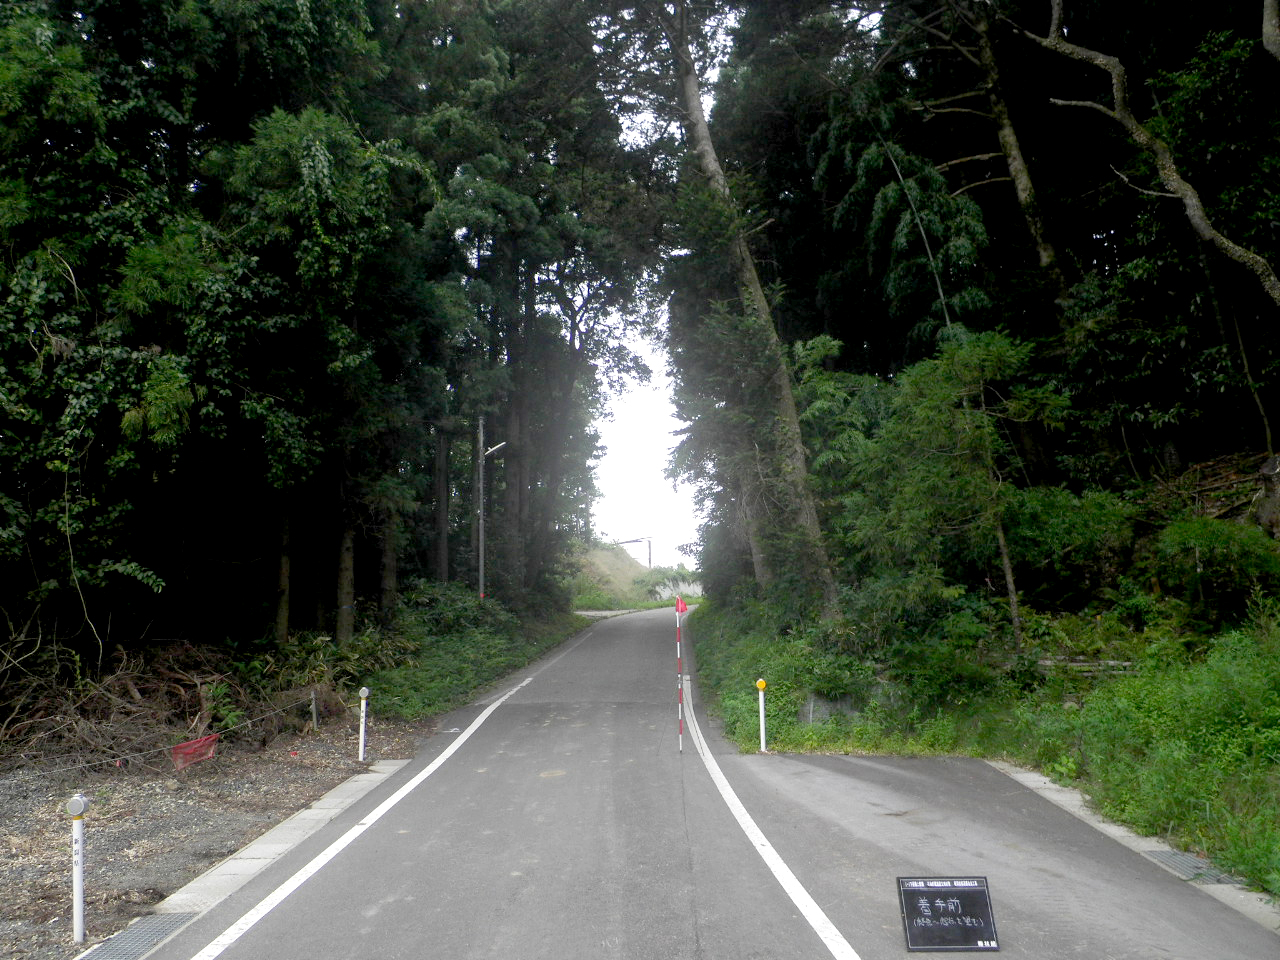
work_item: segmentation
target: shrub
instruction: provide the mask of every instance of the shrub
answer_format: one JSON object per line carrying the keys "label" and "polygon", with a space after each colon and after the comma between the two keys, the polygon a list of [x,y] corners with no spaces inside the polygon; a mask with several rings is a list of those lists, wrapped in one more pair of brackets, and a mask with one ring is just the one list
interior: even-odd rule
{"label": "shrub", "polygon": [[1009,545],[1014,561],[1023,572],[1019,579],[1024,589],[1034,588],[1037,594],[1051,594],[1057,602],[1067,598],[1085,598],[1113,580],[1122,560],[1131,548],[1134,508],[1116,494],[1100,491],[1089,491],[1080,496],[1057,487],[1034,487],[1018,491],[1012,500],[1009,518]]}
{"label": "shrub", "polygon": [[1202,517],[1176,521],[1161,531],[1156,543],[1159,577],[1166,588],[1196,606],[1202,615],[1216,622],[1238,617],[1244,612],[1250,595],[1257,589],[1272,590],[1280,587],[1280,547],[1256,526]]}
{"label": "shrub", "polygon": [[578,610],[586,610],[605,611],[622,609],[627,606],[615,596],[597,585],[591,585],[589,589],[574,596],[573,607]]}
{"label": "shrub", "polygon": [[380,710],[410,719],[437,714],[460,704],[478,688],[529,662],[558,640],[587,623],[583,618],[565,617],[541,622],[521,621],[493,600],[482,599],[459,585],[423,581],[405,593],[396,628],[415,646],[413,655],[400,664],[372,672],[366,678],[368,685],[378,692]]}

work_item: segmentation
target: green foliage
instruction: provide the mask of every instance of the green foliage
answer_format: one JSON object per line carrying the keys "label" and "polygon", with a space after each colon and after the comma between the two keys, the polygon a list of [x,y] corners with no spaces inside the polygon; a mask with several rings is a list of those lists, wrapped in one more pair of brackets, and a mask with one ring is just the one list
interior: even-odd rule
{"label": "green foliage", "polygon": [[1201,517],[1174,522],[1162,530],[1157,539],[1156,549],[1161,580],[1170,591],[1196,605],[1201,614],[1217,620],[1234,618],[1243,613],[1248,599],[1257,590],[1271,592],[1280,586],[1280,549],[1263,531],[1252,525]]}
{"label": "green foliage", "polygon": [[[858,626],[858,645],[865,655],[890,656],[901,670],[942,697],[968,697],[999,674],[987,662],[1000,647],[1003,629],[995,607],[973,601],[965,581],[983,583],[989,593],[1004,579],[999,569],[998,536],[1007,527],[1024,554],[1061,545],[1044,543],[1052,532],[1067,536],[1061,524],[1053,530],[1017,523],[1022,491],[1013,485],[1022,468],[1007,434],[1012,425],[1029,422],[1052,425],[1061,415],[1063,402],[1042,389],[1020,385],[1016,379],[1029,363],[1030,347],[1001,334],[970,334],[957,326],[934,360],[923,361],[903,371],[891,384],[824,371],[817,365],[836,351],[834,342],[815,340],[799,349],[803,423],[819,452],[814,458],[815,480],[844,565],[856,585],[841,600],[847,614]],[[1115,514],[1099,509],[1098,530],[1109,530]],[[959,669],[954,692],[945,690],[950,668]]]}
{"label": "green foliage", "polygon": [[1104,586],[1114,582],[1119,571],[1127,565],[1133,546],[1133,530],[1136,508],[1122,497],[1109,491],[1089,490],[1079,495],[1058,487],[1020,488],[1011,501],[1009,519],[1009,549],[1023,574],[1022,583],[1027,586],[1033,571],[1040,576],[1036,589],[1055,602],[1087,600]]}
{"label": "green foliage", "polygon": [[759,737],[757,678],[766,679],[766,723],[769,748],[785,751],[842,751],[883,750],[907,753],[938,753],[952,749],[956,743],[955,722],[942,713],[926,714],[904,703],[903,686],[877,673],[875,665],[850,650],[854,624],[847,622],[796,624],[780,617],[777,610],[758,603],[737,609],[712,604],[700,607],[690,619],[689,630],[694,639],[701,689],[711,694],[727,735],[745,750],[758,749]]}
{"label": "green foliage", "polygon": [[423,582],[405,594],[404,607],[397,621],[397,632],[412,649],[399,665],[372,665],[362,679],[377,694],[379,711],[413,720],[440,713],[461,704],[478,689],[536,658],[560,640],[587,623],[581,618],[556,617],[540,622],[521,622],[492,601],[480,599],[461,586]]}
{"label": "green foliage", "polygon": [[[368,568],[389,544],[405,576],[474,577],[467,544],[477,505],[491,518],[490,589],[531,611],[565,602],[566,583],[593,605],[618,606],[662,585],[572,580],[572,542],[588,540],[601,392],[640,370],[619,335],[668,303],[678,410],[688,423],[672,470],[697,484],[709,522],[701,533],[706,590],[723,605],[699,658],[739,739],[754,739],[755,677],[767,675],[775,744],[808,749],[947,750],[969,735],[1098,787],[1116,812],[1216,851],[1275,891],[1274,629],[1262,612],[1246,631],[1212,636],[1280,585],[1277,548],[1249,523],[1185,515],[1188,498],[1139,499],[1133,491],[1195,463],[1272,448],[1267,408],[1278,365],[1272,301],[1252,279],[1193,235],[1181,206],[1150,196],[1161,185],[1149,157],[1093,111],[1032,109],[1050,100],[1091,100],[1097,79],[993,28],[995,63],[953,54],[983,41],[957,6],[922,21],[914,4],[892,0],[869,31],[823,5],[766,3],[743,8],[717,85],[715,129],[736,202],[684,185],[680,147],[649,114],[671,78],[632,70],[656,49],[604,7],[567,19],[560,4],[367,4],[352,0],[142,4],[91,1],[0,6],[0,596],[19,650],[54,632],[83,676],[102,622],[126,645],[169,624],[210,637],[254,635],[272,620],[284,546],[292,563],[292,639],[245,653],[244,670],[292,684],[386,679],[406,713],[433,711],[536,651],[497,607],[436,587],[413,588],[397,627],[337,637],[332,628],[335,543],[354,530],[358,604],[369,605],[379,579]],[[1274,62],[1256,49],[1256,14],[1224,4],[1205,18],[1160,17],[1149,0],[1130,9],[1074,4],[1071,30],[1125,59],[1135,108],[1172,149],[1219,230],[1276,264],[1279,209]],[[742,305],[724,241],[743,235],[758,261],[786,351],[813,475],[787,476],[775,351]],[[812,624],[814,584],[789,489],[809,481],[843,595]],[[483,414],[508,446],[475,490],[474,423]],[[1015,131],[1036,196],[1011,182]],[[1074,673],[1060,658],[1115,662]],[[1003,105],[1015,130],[992,126]]]}
{"label": "green foliage", "polygon": [[[1280,851],[1275,833],[1258,822],[1260,810],[1280,811],[1275,774],[1280,765],[1280,741],[1276,733],[1280,710],[1280,687],[1276,681],[1280,652],[1276,644],[1274,611],[1264,608],[1250,631],[1225,634],[1216,639],[1205,661],[1176,666],[1155,666],[1142,675],[1113,681],[1090,697],[1081,713],[1080,756],[1089,760],[1082,770],[1104,810],[1145,832],[1174,832],[1178,838],[1227,857],[1228,869],[1249,869],[1253,881],[1275,884],[1274,870]],[[1242,849],[1252,848],[1248,868],[1243,865]]]}
{"label": "green foliage", "polygon": [[[0,137],[0,149],[7,153],[21,149],[46,125],[67,134],[82,124],[91,130],[100,126],[103,118],[96,79],[86,70],[82,51],[69,41],[56,24],[27,12],[22,4],[14,4],[0,22]],[[7,227],[27,220],[10,200]],[[19,182],[8,181],[13,198],[23,188]]]}
{"label": "green foliage", "polygon": [[[1274,687],[1258,690],[1251,646],[1275,652],[1265,626],[1215,637],[1256,599],[1277,592],[1276,546],[1250,519],[1251,471],[1274,445],[1268,403],[1277,368],[1272,298],[1246,273],[1194,236],[1184,206],[1159,199],[1162,172],[1124,130],[1087,110],[1037,111],[1033,103],[1096,100],[1102,75],[1011,40],[1010,24],[1036,30],[1032,7],[1002,9],[1010,20],[987,20],[980,4],[940,7],[924,22],[913,3],[885,4],[873,30],[836,20],[821,4],[761,4],[744,11],[717,90],[716,146],[754,182],[752,243],[788,346],[819,513],[843,595],[820,615],[841,627],[820,643],[781,597],[751,586],[772,577],[747,550],[787,526],[771,515],[754,531],[741,455],[753,428],[750,358],[735,353],[732,309],[704,309],[732,296],[709,263],[673,272],[673,352],[686,377],[718,389],[682,386],[681,411],[690,426],[675,469],[703,484],[703,570],[712,600],[698,652],[704,679],[720,691],[727,729],[753,749],[756,675],[770,678],[772,743],[794,749],[896,749],[925,741],[1009,753],[1111,796],[1115,813],[1247,866],[1253,882],[1276,889],[1276,768],[1266,733]],[[1100,4],[1073,4],[1071,30],[1126,64],[1133,110],[1172,147],[1180,172],[1195,185],[1216,228],[1274,265],[1278,262],[1275,172],[1280,116],[1271,97],[1275,62],[1259,49],[1251,13],[1224,8],[1196,25],[1159,18],[1146,0],[1122,16]],[[850,657],[872,680],[833,717],[806,719],[814,689],[841,690],[829,653]]]}
{"label": "green foliage", "polygon": [[272,241],[287,243],[296,256],[298,273],[303,282],[333,284],[341,297],[353,296],[356,270],[371,245],[386,237],[389,229],[383,208],[387,201],[387,164],[382,154],[362,141],[349,123],[314,107],[294,116],[279,109],[255,124],[253,142],[237,150],[228,186],[254,203],[257,223],[266,226]]}
{"label": "green foliage", "polygon": [[1160,115],[1151,119],[1153,129],[1168,140],[1196,182],[1205,183],[1212,194],[1207,198],[1213,209],[1231,217],[1238,230],[1239,241],[1256,250],[1275,243],[1267,228],[1280,214],[1280,194],[1273,190],[1253,188],[1249,181],[1272,182],[1280,175],[1280,158],[1268,147],[1280,126],[1274,113],[1254,112],[1245,99],[1269,66],[1257,52],[1257,43],[1252,35],[1241,36],[1228,30],[1213,30],[1207,34],[1181,68],[1159,72],[1151,84],[1163,93]]}
{"label": "green foliage", "polygon": [[[147,645],[140,637],[195,629],[203,642],[258,632],[284,596],[294,637],[336,636],[332,585],[340,536],[354,530],[358,602],[378,596],[379,577],[366,571],[391,541],[401,573],[475,578],[465,542],[480,499],[492,519],[491,588],[530,607],[559,602],[571,537],[587,536],[602,387],[641,370],[614,331],[641,324],[653,247],[647,210],[664,188],[643,183],[597,88],[590,43],[568,43],[552,8],[428,5],[407,19],[395,7],[354,1],[144,4],[136,8],[90,0],[77,6],[20,2],[0,8],[0,581],[0,608],[94,644],[92,624],[109,622],[125,647]],[[484,491],[473,490],[468,439],[479,416],[517,426]],[[277,593],[276,572],[288,537],[291,590]]]}
{"label": "green foliage", "polygon": [[207,684],[204,690],[205,698],[209,710],[211,726],[215,732],[226,732],[238,726],[248,718],[248,713],[231,684],[222,680]]}
{"label": "green foliage", "polygon": [[170,447],[176,445],[182,436],[190,428],[190,412],[193,405],[208,393],[204,387],[192,385],[180,366],[177,358],[170,355],[161,355],[152,360],[151,370],[142,388],[142,396],[138,405],[125,411],[121,424],[121,431],[127,439],[134,440],[147,437],[159,446]]}
{"label": "green foliage", "polygon": [[[506,609],[459,585],[419,582],[405,592],[400,610],[391,626],[379,627],[366,623],[345,642],[328,635],[311,632],[294,633],[284,645],[262,641],[235,649],[230,657],[236,678],[271,700],[317,687],[349,695],[361,685],[370,686],[376,709],[384,715],[421,719],[458,706],[482,688],[535,658],[588,623],[581,618],[558,614],[547,618],[519,620]],[[215,720],[227,726],[234,725],[238,701],[219,688],[209,694],[216,699]]]}
{"label": "green foliage", "polygon": [[638,586],[636,578],[643,575],[644,568],[619,545],[586,548],[584,544],[577,552],[576,561],[579,566],[570,583],[573,610],[607,610],[632,609],[642,605],[648,599]]}
{"label": "green foliage", "polygon": [[1223,868],[1240,874],[1262,889],[1277,892],[1280,839],[1274,826],[1280,813],[1280,744],[1276,732],[1280,706],[1280,649],[1274,603],[1255,603],[1249,627],[1216,636],[1204,656],[1149,656],[1138,673],[1104,679],[1074,690],[1052,684],[1012,702],[995,702],[969,720],[970,740],[984,752],[1009,755],[1040,767],[1063,782],[1074,782],[1090,793],[1105,813],[1146,833],[1156,833],[1211,854]]}
{"label": "green foliage", "polygon": [[606,592],[597,585],[588,583],[584,588],[575,591],[573,602],[574,610],[612,610],[625,609],[629,606],[613,594]]}
{"label": "green foliage", "polygon": [[878,138],[846,172],[854,175],[854,185],[834,210],[834,224],[842,226],[865,208],[869,271],[883,277],[884,292],[890,316],[896,319],[926,318],[910,334],[926,341],[965,316],[986,311],[991,305],[985,290],[974,284],[987,238],[980,208],[969,197],[953,195],[941,173],[930,163]]}
{"label": "green foliage", "polygon": [[237,652],[235,663],[240,676],[275,691],[295,691],[317,686],[349,690],[366,676],[378,670],[391,669],[406,663],[417,648],[416,643],[397,631],[386,632],[367,624],[349,640],[341,642],[330,635],[311,632],[294,633],[284,644],[259,643]]}

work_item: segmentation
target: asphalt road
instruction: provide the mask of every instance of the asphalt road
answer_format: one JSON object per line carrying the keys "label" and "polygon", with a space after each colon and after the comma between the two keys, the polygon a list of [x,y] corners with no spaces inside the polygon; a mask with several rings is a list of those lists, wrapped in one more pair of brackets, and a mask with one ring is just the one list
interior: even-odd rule
{"label": "asphalt road", "polygon": [[564,960],[695,958],[711,960],[882,960],[908,957],[898,893],[898,877],[986,877],[1002,956],[1024,958],[1255,960],[1280,957],[1280,938],[981,761],[739,755],[718,738],[703,716],[677,752],[674,616],[667,610],[605,620],[472,707],[449,718],[419,757],[371,794],[151,953],[154,960],[313,960],[317,958]]}

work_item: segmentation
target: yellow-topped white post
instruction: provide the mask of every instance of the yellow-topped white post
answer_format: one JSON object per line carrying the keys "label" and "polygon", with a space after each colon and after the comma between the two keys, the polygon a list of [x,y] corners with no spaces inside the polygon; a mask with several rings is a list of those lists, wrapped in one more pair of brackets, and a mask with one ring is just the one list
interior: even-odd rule
{"label": "yellow-topped white post", "polygon": [[762,678],[757,680],[756,685],[759,692],[759,713],[760,735],[760,752],[766,752],[766,732],[765,709],[765,697],[766,681]]}
{"label": "yellow-topped white post", "polygon": [[84,823],[83,816],[88,807],[87,797],[78,793],[69,800],[65,807],[66,811],[72,818],[72,856],[73,938],[75,943],[83,943],[85,939],[84,890]]}

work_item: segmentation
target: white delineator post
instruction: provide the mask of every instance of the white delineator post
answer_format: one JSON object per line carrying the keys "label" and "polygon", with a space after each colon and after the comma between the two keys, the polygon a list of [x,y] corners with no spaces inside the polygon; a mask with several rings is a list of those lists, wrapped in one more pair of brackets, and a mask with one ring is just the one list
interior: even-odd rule
{"label": "white delineator post", "polygon": [[759,692],[759,714],[760,736],[760,753],[766,752],[765,696],[766,682],[762,677],[755,682]]}
{"label": "white delineator post", "polygon": [[361,763],[365,760],[366,744],[367,716],[367,703],[370,692],[368,687],[361,687],[359,693],[361,702],[360,709],[359,750],[358,759]]}
{"label": "white delineator post", "polygon": [[678,749],[682,754],[683,744],[683,675],[681,637],[682,616],[687,610],[687,606],[679,594],[676,599],[676,638],[677,672],[678,729]]}
{"label": "white delineator post", "polygon": [[72,887],[73,909],[73,939],[75,943],[83,943],[85,939],[84,890],[84,825],[83,816],[88,807],[88,801],[84,795],[77,793],[67,803],[65,809],[72,818]]}

